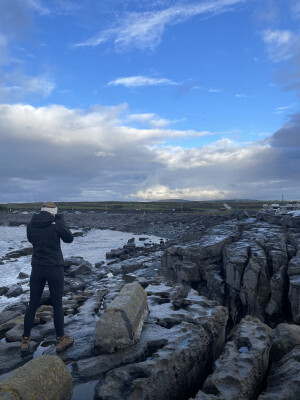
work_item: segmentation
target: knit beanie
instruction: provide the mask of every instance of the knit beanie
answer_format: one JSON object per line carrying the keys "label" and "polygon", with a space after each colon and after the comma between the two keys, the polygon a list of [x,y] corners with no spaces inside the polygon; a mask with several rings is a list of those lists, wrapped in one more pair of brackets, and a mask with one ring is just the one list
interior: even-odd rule
{"label": "knit beanie", "polygon": [[45,211],[51,213],[54,217],[57,213],[57,207],[55,203],[53,202],[47,202],[42,205],[41,211]]}

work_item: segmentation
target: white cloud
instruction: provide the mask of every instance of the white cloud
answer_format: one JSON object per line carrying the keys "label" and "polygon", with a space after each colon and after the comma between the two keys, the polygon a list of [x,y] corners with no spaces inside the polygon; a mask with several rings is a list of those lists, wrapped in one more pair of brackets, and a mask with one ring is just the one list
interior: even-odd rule
{"label": "white cloud", "polygon": [[261,143],[248,145],[244,143],[243,147],[228,139],[223,139],[212,144],[203,146],[198,148],[188,148],[176,147],[155,148],[156,159],[170,170],[175,170],[182,169],[187,170],[202,167],[217,167],[221,169],[227,166],[231,168],[239,168],[239,165],[247,164],[249,167],[256,162],[256,157],[260,154],[267,152],[270,148],[269,144]]}
{"label": "white cloud", "polygon": [[129,114],[126,119],[127,122],[136,122],[146,124],[148,124],[153,127],[158,128],[162,128],[175,123],[182,121],[183,120],[176,120],[172,121],[161,118],[155,114],[153,113],[142,113],[138,114]]}
{"label": "white cloud", "polygon": [[284,45],[289,44],[292,38],[292,32],[287,30],[274,30],[276,31],[269,30],[265,30],[263,33],[263,38],[266,43],[273,43],[277,45]]}
{"label": "white cloud", "polygon": [[148,48],[153,49],[160,43],[163,34],[167,25],[173,25],[184,22],[193,17],[200,15],[210,16],[218,13],[222,13],[231,10],[233,6],[243,3],[248,0],[213,0],[215,1],[178,5],[172,6],[163,10],[153,12],[135,13],[128,13],[125,18],[118,23],[118,27],[103,31],[97,35],[83,42],[75,44],[75,47],[86,46],[96,46],[107,41],[112,40],[117,48],[122,49],[127,49],[132,46],[142,49]]}
{"label": "white cloud", "polygon": [[127,119],[129,122],[131,121],[144,122],[142,123],[147,122],[152,121],[152,120],[157,118],[156,114],[152,113],[142,113],[138,114],[130,114],[127,118]]}
{"label": "white cloud", "polygon": [[75,12],[81,12],[85,6],[84,1],[78,2],[71,0],[53,0],[47,1],[47,6],[45,0],[22,0],[28,7],[42,15],[53,15],[57,14],[59,15],[64,14],[69,15],[67,14],[72,14]]}
{"label": "white cloud", "polygon": [[35,77],[29,76],[18,70],[16,70],[2,75],[0,79],[0,99],[5,100],[20,100],[24,98],[28,95],[33,93],[40,95],[44,97],[48,97],[52,93],[55,88],[55,84],[51,78],[47,76],[40,75]]}
{"label": "white cloud", "polygon": [[209,91],[209,93],[220,93],[224,90],[223,89],[213,88],[211,88],[207,91]]}
{"label": "white cloud", "polygon": [[286,106],[277,107],[274,112],[274,114],[282,114],[286,112],[286,111],[290,111],[296,107],[297,105],[297,103],[296,103]]}
{"label": "white cloud", "polygon": [[125,77],[121,77],[109,82],[108,85],[111,86],[115,86],[122,85],[126,87],[131,88],[147,86],[171,85],[177,85],[177,83],[172,81],[172,80],[165,78],[153,78],[145,76],[138,75],[138,76]]}
{"label": "white cloud", "polygon": [[235,97],[240,98],[247,98],[248,96],[247,95],[243,93],[238,93],[240,94],[235,94]]}
{"label": "white cloud", "polygon": [[158,184],[144,190],[138,190],[137,193],[132,193],[127,196],[127,198],[136,198],[144,200],[151,200],[174,199],[200,200],[210,200],[223,199],[228,198],[233,195],[231,191],[211,190],[199,187],[193,188],[178,188],[172,189],[168,186]]}
{"label": "white cloud", "polygon": [[263,40],[267,46],[267,50],[269,58],[274,62],[278,62],[285,61],[290,59],[298,53],[300,49],[300,35],[298,35],[289,30],[273,30],[269,29],[262,32],[262,36]]}
{"label": "white cloud", "polygon": [[[143,128],[139,129],[124,125],[121,121],[131,119],[133,115],[133,119],[139,118],[137,114],[130,115],[123,117],[122,113],[126,112],[128,107],[125,103],[118,106],[106,107],[97,106],[89,110],[71,109],[61,106],[55,105],[37,108],[27,105],[0,105],[0,125],[10,127],[5,134],[16,136],[21,139],[32,140],[33,136],[35,140],[39,140],[61,145],[70,143],[77,144],[88,143],[101,148],[97,151],[105,150],[106,151],[125,144],[134,143],[141,145],[160,142],[170,138],[202,137],[213,133],[206,131],[184,130],[186,131],[167,129],[153,128],[147,129]],[[143,114],[140,119],[149,122],[156,114]],[[159,125],[160,118],[156,117]]]}
{"label": "white cloud", "polygon": [[36,77],[30,77],[25,81],[23,85],[24,91],[36,93],[39,93],[46,97],[50,95],[53,90],[54,90],[55,86],[54,82],[49,78],[44,76],[38,76]]}

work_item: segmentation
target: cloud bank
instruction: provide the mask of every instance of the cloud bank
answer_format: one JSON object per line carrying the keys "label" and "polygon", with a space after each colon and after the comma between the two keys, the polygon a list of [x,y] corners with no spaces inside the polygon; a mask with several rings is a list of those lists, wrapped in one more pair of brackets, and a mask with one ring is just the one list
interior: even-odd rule
{"label": "cloud bank", "polygon": [[68,200],[127,200],[134,199],[149,200],[167,198],[184,198],[194,200],[236,198],[280,198],[283,193],[286,198],[300,196],[300,178],[298,173],[300,166],[300,114],[296,114],[291,120],[268,139],[250,143],[239,143],[226,139],[218,140],[200,147],[195,146],[188,148],[170,145],[168,141],[179,137],[188,138],[206,135],[213,140],[213,132],[179,131],[161,123],[159,127],[144,127],[138,128],[130,126],[131,121],[148,124],[159,117],[153,114],[131,114],[128,104],[109,107],[96,106],[89,109],[72,109],[55,105],[37,108],[20,104],[11,105],[1,104],[0,109],[0,165],[2,173],[0,188],[1,202],[18,201],[40,201],[51,198],[57,201]]}

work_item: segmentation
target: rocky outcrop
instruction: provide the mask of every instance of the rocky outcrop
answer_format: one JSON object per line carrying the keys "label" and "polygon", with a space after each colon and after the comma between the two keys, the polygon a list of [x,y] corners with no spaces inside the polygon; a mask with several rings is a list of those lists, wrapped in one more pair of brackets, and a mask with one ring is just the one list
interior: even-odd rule
{"label": "rocky outcrop", "polygon": [[291,310],[294,322],[300,325],[300,245],[299,243],[297,254],[291,260],[288,266],[289,286],[289,293],[288,293],[291,306]]}
{"label": "rocky outcrop", "polygon": [[109,259],[113,259],[118,258],[121,260],[125,260],[130,257],[127,255],[131,254],[131,255],[135,253],[136,249],[136,245],[134,241],[134,238],[128,240],[127,244],[126,244],[121,248],[116,249],[112,249],[110,252],[106,253],[106,258]]}
{"label": "rocky outcrop", "polygon": [[[219,226],[220,218],[205,218],[196,215],[184,216],[123,216],[104,216],[100,223],[94,215],[90,218],[85,214],[78,222],[96,227],[109,228],[119,225],[129,232],[152,233],[171,238],[173,242],[163,240],[160,245],[140,246],[132,240],[105,262],[101,260],[93,266],[81,257],[71,257],[65,260],[65,285],[63,302],[66,332],[75,337],[75,344],[60,354],[60,358],[66,363],[74,381],[74,398],[117,400],[169,400],[194,398],[207,400],[244,399],[277,399],[282,390],[282,398],[297,399],[298,392],[297,379],[299,334],[298,309],[298,294],[300,229],[294,220],[292,227],[281,218],[275,217],[269,221],[251,219],[240,214]],[[55,335],[50,294],[46,289],[31,335],[31,347],[26,357],[20,357],[20,343],[23,327],[23,316],[29,297],[27,282],[22,282],[24,293],[17,299],[5,300],[17,302],[0,313],[0,375],[8,373],[40,354],[55,355]],[[116,300],[126,282],[139,282],[146,292],[148,301],[148,316],[144,321],[139,340],[125,347],[114,348],[113,352],[102,354],[95,346],[95,336],[106,331],[95,327]],[[273,328],[274,338],[270,352],[271,331],[263,322]],[[108,336],[112,336],[113,329],[107,328]],[[276,376],[280,376],[280,388],[276,382]],[[11,288],[3,287],[3,294]],[[288,377],[288,368],[293,372]]]}
{"label": "rocky outcrop", "polygon": [[[296,323],[300,305],[299,301],[300,297],[298,282],[299,277],[298,270],[288,265],[291,252],[290,237],[282,227],[250,220],[235,222],[229,222],[208,231],[197,244],[188,244],[184,246],[174,246],[167,249],[162,259],[160,274],[165,278],[175,283],[179,282],[197,289],[200,293],[217,302],[228,307],[233,325],[241,320],[241,318],[248,314],[258,317],[261,321],[266,322],[274,326],[290,317],[291,302],[294,320]],[[289,291],[290,303],[288,298]]]}
{"label": "rocky outcrop", "polygon": [[274,330],[274,337],[270,354],[270,359],[272,363],[278,361],[296,347],[300,345],[300,325],[281,323]]}
{"label": "rocky outcrop", "polygon": [[[268,368],[269,356],[272,340],[272,330],[266,325],[256,318],[247,315],[241,322],[234,333],[231,340],[227,343],[221,357],[216,361],[213,374],[208,377],[203,386],[203,393],[214,395],[211,399],[234,400],[255,400],[261,391],[265,376]],[[196,399],[201,398],[200,392]]]}
{"label": "rocky outcrop", "polygon": [[196,244],[192,243],[184,246],[174,246],[167,249],[162,259],[160,271],[160,275],[174,283],[178,282],[196,289],[203,295],[222,304],[225,292],[225,282],[221,268],[222,256],[222,251],[225,245],[231,243],[239,237],[239,230],[235,224],[224,224],[224,225],[213,228]]}
{"label": "rocky outcrop", "polygon": [[238,321],[240,316],[247,314],[253,315],[266,322],[270,320],[276,321],[282,317],[282,311],[286,293],[282,290],[285,286],[285,279],[288,257],[286,247],[286,237],[283,228],[262,224],[257,226],[257,224],[249,225],[247,229],[243,229],[242,235],[237,242],[224,248],[224,265],[227,294],[225,301],[229,306],[234,321]]}
{"label": "rocky outcrop", "polygon": [[40,399],[41,400],[67,400],[71,399],[72,393],[72,378],[64,363],[56,356],[50,356],[44,355],[36,358],[18,369],[1,383],[0,390],[0,399],[15,400]]}
{"label": "rocky outcrop", "polygon": [[299,400],[300,396],[300,345],[290,352],[279,361],[273,365],[270,371],[267,381],[267,387],[265,391],[259,396],[257,400]]}
{"label": "rocky outcrop", "polygon": [[144,321],[147,315],[147,296],[144,290],[139,283],[134,282],[125,285],[119,294],[107,308],[97,323],[95,333],[95,346],[100,352],[111,353],[120,348],[122,348],[133,344],[139,340]]}

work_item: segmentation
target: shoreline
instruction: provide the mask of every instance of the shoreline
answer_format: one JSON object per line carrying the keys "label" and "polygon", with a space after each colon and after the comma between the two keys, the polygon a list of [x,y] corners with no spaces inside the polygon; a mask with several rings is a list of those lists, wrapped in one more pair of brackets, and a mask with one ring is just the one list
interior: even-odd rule
{"label": "shoreline", "polygon": [[[110,213],[106,214],[102,213],[88,214],[89,213],[75,214],[64,214],[64,219],[69,228],[93,229],[93,228],[102,230],[106,229],[115,230],[123,232],[130,232],[137,235],[152,235],[175,241],[179,243],[183,243],[200,239],[207,229],[229,220],[237,219],[237,214],[221,215],[208,215],[189,213],[185,214],[181,213],[168,214],[154,213],[137,214],[129,213]],[[31,213],[27,215],[19,214],[0,214],[0,225],[16,226],[29,223],[32,217]]]}

